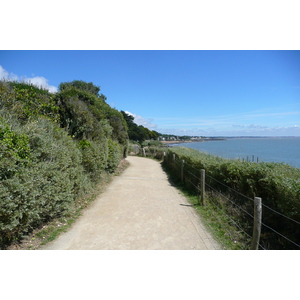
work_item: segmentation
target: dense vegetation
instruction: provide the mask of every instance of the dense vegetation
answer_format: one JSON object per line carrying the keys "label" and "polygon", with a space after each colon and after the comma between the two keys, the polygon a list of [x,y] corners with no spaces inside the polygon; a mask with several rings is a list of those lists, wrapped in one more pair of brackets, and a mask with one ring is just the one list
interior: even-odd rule
{"label": "dense vegetation", "polygon": [[242,230],[251,237],[253,228],[253,218],[249,215],[253,215],[253,203],[252,199],[255,197],[261,197],[263,202],[263,224],[260,245],[266,249],[299,249],[292,241],[299,245],[300,243],[300,170],[285,164],[279,163],[252,163],[226,159],[202,153],[196,150],[182,147],[171,147],[167,152],[164,162],[164,166],[181,181],[181,164],[184,159],[184,186],[195,193],[199,193],[200,170],[205,168],[206,176],[206,185],[208,197],[216,201],[217,208],[226,212],[234,221],[238,226],[236,230]]}
{"label": "dense vegetation", "polygon": [[141,125],[137,125],[134,121],[134,116],[130,115],[123,111],[121,111],[122,114],[127,124],[128,130],[129,140],[141,143],[146,140],[157,140],[160,135],[158,132],[149,130],[149,129]]}
{"label": "dense vegetation", "polygon": [[114,172],[122,158],[126,157],[128,149],[128,140],[127,125],[122,113],[112,108],[105,102],[106,97],[100,93],[100,88],[92,84],[81,81],[76,81],[60,84],[58,93],[52,94],[47,91],[26,83],[0,81],[0,248],[4,248],[8,244],[53,218],[69,214],[76,207],[76,199],[91,190],[99,181],[105,172]]}

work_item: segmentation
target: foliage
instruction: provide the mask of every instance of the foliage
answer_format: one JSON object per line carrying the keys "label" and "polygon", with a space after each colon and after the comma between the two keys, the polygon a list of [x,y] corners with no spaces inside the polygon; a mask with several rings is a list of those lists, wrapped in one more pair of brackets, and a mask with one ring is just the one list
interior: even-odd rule
{"label": "foliage", "polygon": [[134,121],[134,116],[130,115],[123,111],[121,111],[122,114],[127,124],[128,130],[128,135],[130,140],[135,141],[142,142],[146,140],[154,139],[158,139],[159,133],[155,132],[157,131],[152,131],[145,127],[141,125],[137,125]]}
{"label": "foliage", "polygon": [[71,82],[64,82],[59,85],[59,90],[62,91],[68,89],[75,88],[79,90],[88,92],[90,94],[94,94],[92,95],[98,96],[99,91],[100,93],[100,88],[99,86],[95,86],[92,82],[88,83],[81,80],[75,80]]}
{"label": "foliage", "polygon": [[89,176],[91,181],[97,181],[101,178],[101,174],[105,169],[107,164],[108,148],[107,140],[103,139],[102,141],[96,140],[85,140],[84,143],[81,141],[80,147],[82,154],[82,164],[84,168],[85,173]]}
{"label": "foliage", "polygon": [[140,157],[141,156],[144,156],[152,158],[159,160],[163,160],[164,152],[168,151],[167,150],[167,148],[156,146],[146,146],[148,147],[141,148],[139,152]]}
{"label": "foliage", "polygon": [[27,164],[30,157],[29,139],[27,135],[13,131],[4,121],[0,116],[0,180],[7,179],[12,177],[19,171],[22,166]]}
{"label": "foliage", "polygon": [[122,114],[108,105],[105,101],[106,97],[97,93],[101,90],[92,84],[79,81],[62,84],[60,92],[53,94],[29,84],[14,82],[6,82],[0,81],[0,248],[4,248],[10,243],[21,238],[25,234],[55,218],[67,216],[75,209],[77,198],[94,188],[101,179],[103,174],[114,172],[122,158],[126,156],[128,148],[127,126]]}
{"label": "foliage", "polygon": [[124,157],[126,156],[126,152],[128,140],[127,128],[126,123],[121,113],[115,109],[111,108],[104,100],[102,96],[99,97],[84,90],[81,90],[71,85],[60,92],[56,94],[56,100],[60,108],[60,121],[61,127],[66,128],[71,136],[78,140],[84,139],[99,140],[108,139],[111,137],[123,146]]}
{"label": "foliage", "polygon": [[[181,147],[173,147],[168,150],[164,165],[179,178],[181,177],[181,163],[184,159],[184,183],[189,189],[197,191],[199,184],[200,170],[205,168],[207,185],[215,191],[224,195],[228,200],[219,201],[219,207],[226,210],[229,214],[233,215],[235,219],[245,230],[251,236],[253,220],[247,214],[243,214],[236,208],[236,204],[253,216],[253,202],[248,198],[261,197],[263,202],[263,223],[284,235],[293,241],[299,244],[300,238],[300,229],[298,224],[288,219],[289,217],[300,223],[300,170],[281,163],[254,163],[225,159],[206,154],[192,149]],[[266,248],[279,249],[293,249],[294,245],[279,236],[263,225],[261,239],[262,243]]]}
{"label": "foliage", "polygon": [[[33,122],[27,123],[22,129],[26,135],[30,149],[30,161],[26,164],[17,164],[17,170],[10,177],[2,178],[0,189],[0,213],[1,217],[0,228],[1,237],[0,244],[2,246],[21,236],[46,221],[55,217],[67,214],[72,208],[72,203],[76,197],[80,193],[89,188],[89,184],[83,185],[83,183],[87,183],[81,162],[82,158],[81,154],[76,145],[68,135],[54,123],[44,118],[40,118]],[[8,162],[8,158],[3,160],[4,164]],[[20,131],[20,128],[14,131]]]}
{"label": "foliage", "polygon": [[47,91],[36,87],[35,85],[19,82],[8,82],[0,81],[0,106],[9,110],[11,115],[13,115],[17,118],[24,123],[30,119],[35,118],[41,115],[45,116],[55,122],[59,120],[58,109],[59,109],[54,100],[54,95]]}
{"label": "foliage", "polygon": [[121,145],[111,139],[108,142],[108,155],[106,169],[107,172],[112,173],[116,170],[122,157],[122,149]]}

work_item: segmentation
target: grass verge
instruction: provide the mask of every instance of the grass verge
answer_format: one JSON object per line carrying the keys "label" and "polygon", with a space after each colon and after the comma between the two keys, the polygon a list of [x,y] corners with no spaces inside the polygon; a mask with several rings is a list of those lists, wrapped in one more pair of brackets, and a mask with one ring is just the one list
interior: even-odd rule
{"label": "grass verge", "polygon": [[216,208],[210,198],[215,196],[207,194],[205,206],[199,205],[199,196],[184,187],[183,184],[164,167],[163,166],[164,171],[168,174],[170,183],[174,186],[186,197],[189,202],[196,210],[202,222],[206,228],[220,245],[223,250],[243,250],[248,249],[246,240],[244,235],[235,228],[231,223],[232,223],[228,216],[221,210]]}

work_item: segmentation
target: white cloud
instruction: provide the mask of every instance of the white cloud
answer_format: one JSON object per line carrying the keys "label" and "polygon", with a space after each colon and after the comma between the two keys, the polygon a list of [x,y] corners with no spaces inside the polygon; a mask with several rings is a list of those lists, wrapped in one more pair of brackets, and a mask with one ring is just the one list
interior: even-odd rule
{"label": "white cloud", "polygon": [[251,125],[240,125],[234,126],[234,130],[229,127],[220,128],[214,127],[201,128],[197,127],[189,129],[177,128],[168,129],[160,127],[156,130],[161,133],[172,134],[176,135],[203,136],[300,136],[300,125],[286,126],[277,126],[271,127],[256,125]]}
{"label": "white cloud", "polygon": [[157,125],[153,124],[153,119],[147,119],[143,117],[136,114],[130,113],[132,112],[125,111],[125,113],[134,117],[134,121],[137,125],[141,125],[149,129],[150,130],[155,130],[157,127]]}
{"label": "white cloud", "polygon": [[24,79],[24,81],[32,84],[38,87],[41,87],[45,89],[49,90],[49,92],[53,93],[57,92],[58,89],[54,86],[49,85],[47,79],[43,77],[31,77],[33,78],[28,78]]}
{"label": "white cloud", "polygon": [[0,80],[4,80],[2,79],[9,80],[18,80],[18,76],[12,73],[7,72],[0,64]]}
{"label": "white cloud", "polygon": [[233,127],[242,128],[257,129],[265,129],[269,127],[265,126],[252,124],[248,125],[243,125],[235,124],[231,126]]}
{"label": "white cloud", "polygon": [[9,73],[0,65],[0,79],[4,79],[9,77]]}
{"label": "white cloud", "polygon": [[[194,119],[166,118],[157,118],[156,121],[167,121],[167,124],[163,122],[157,125],[153,124],[153,119],[148,119],[130,112],[126,111],[126,113],[134,117],[134,122],[139,125],[143,125],[143,126],[161,133],[178,135],[180,136],[184,135],[195,136],[300,136],[300,125],[295,124],[287,126],[265,125],[252,123],[248,124],[232,124],[232,120],[229,120],[229,116],[221,116],[218,121],[218,117],[213,117],[210,119],[203,119],[200,121],[193,123],[187,121],[197,121]],[[300,112],[288,112],[281,114],[291,115],[295,113],[297,114]],[[169,121],[178,121],[173,124]]]}
{"label": "white cloud", "polygon": [[30,83],[38,87],[41,87],[45,89],[49,90],[49,92],[54,93],[58,91],[57,87],[49,85],[47,79],[43,77],[39,77],[39,76],[29,78],[25,77],[22,77],[20,80],[20,77],[12,73],[10,73],[7,71],[0,65],[0,80],[18,81],[22,81],[28,83]]}

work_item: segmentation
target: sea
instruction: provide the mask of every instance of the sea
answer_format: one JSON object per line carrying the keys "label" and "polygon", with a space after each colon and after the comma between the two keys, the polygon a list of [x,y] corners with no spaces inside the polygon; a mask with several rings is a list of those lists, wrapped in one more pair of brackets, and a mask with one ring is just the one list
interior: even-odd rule
{"label": "sea", "polygon": [[261,162],[279,162],[287,164],[300,169],[300,137],[268,137],[264,138],[260,137],[258,138],[227,138],[223,140],[211,140],[200,142],[191,142],[179,144],[174,144],[171,146],[184,146],[217,156],[232,159],[238,159],[246,161]]}

